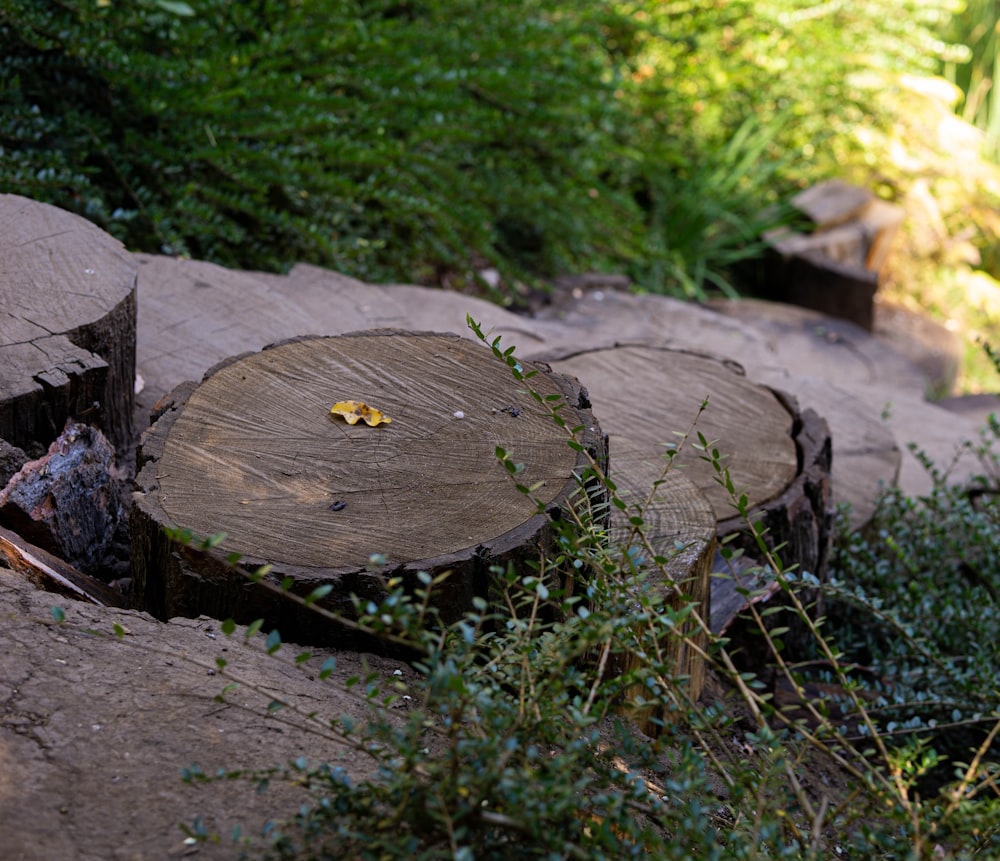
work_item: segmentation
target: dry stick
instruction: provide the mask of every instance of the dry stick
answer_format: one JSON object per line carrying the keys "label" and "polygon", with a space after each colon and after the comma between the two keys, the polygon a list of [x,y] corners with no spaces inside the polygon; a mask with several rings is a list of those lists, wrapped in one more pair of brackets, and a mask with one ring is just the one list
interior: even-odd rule
{"label": "dry stick", "polygon": [[945,812],[945,817],[954,812],[979,769],[982,759],[991,746],[1000,731],[1000,720],[998,720],[977,750],[975,755],[958,785],[951,793],[951,798]]}

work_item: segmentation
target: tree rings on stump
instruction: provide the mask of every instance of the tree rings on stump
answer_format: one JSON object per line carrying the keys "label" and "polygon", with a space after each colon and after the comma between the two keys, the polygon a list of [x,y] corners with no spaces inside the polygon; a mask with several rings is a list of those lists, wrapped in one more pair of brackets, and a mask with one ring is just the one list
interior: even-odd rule
{"label": "tree rings on stump", "polygon": [[[290,580],[292,592],[303,597],[326,583],[334,587],[323,606],[351,614],[350,594],[376,599],[382,595],[382,576],[452,573],[436,588],[434,602],[447,620],[472,607],[472,598],[489,594],[491,566],[535,560],[551,541],[551,519],[580,497],[578,476],[587,463],[549,413],[487,348],[455,335],[376,330],[339,336],[295,339],[212,368],[200,384],[179,387],[174,402],[142,437],[132,515],[133,587],[139,605],[161,618],[202,614],[245,621],[262,617],[291,641],[349,643],[337,626],[242,575],[224,562],[227,554],[240,554],[243,570],[273,564],[268,581]],[[567,424],[583,426],[579,441],[596,461],[605,462],[605,442],[578,382],[544,368],[527,383],[542,396],[562,396]],[[340,401],[360,401],[390,417],[391,423],[372,426],[331,415],[331,406]],[[188,529],[200,537],[225,532],[225,539],[210,553],[182,545],[165,528]],[[545,512],[519,490],[496,454],[499,447],[524,468],[515,481],[532,487]],[[388,559],[381,576],[368,570],[372,553]]]}
{"label": "tree rings on stump", "polygon": [[131,447],[135,376],[136,308],[136,266],[119,242],[86,220],[63,210],[14,195],[0,195],[0,306],[3,316],[0,334],[0,438],[37,456],[62,432],[68,417],[99,426],[119,452]]}
{"label": "tree rings on stump", "polygon": [[[590,392],[598,419],[609,436],[612,476],[631,476],[643,494],[640,477],[647,482],[664,468],[668,448],[685,442],[671,464],[671,471],[680,470],[705,495],[714,513],[719,539],[748,528],[706,455],[717,449],[738,494],[746,493],[748,513],[770,530],[767,539],[771,547],[783,543],[782,564],[823,577],[832,528],[830,488],[831,444],[827,423],[811,410],[799,411],[794,399],[748,380],[739,365],[715,357],[648,344],[626,344],[543,356],[556,370],[578,377]],[[736,578],[714,577],[711,588],[712,629],[721,631],[747,603]],[[737,539],[755,565],[762,562],[753,541]],[[699,431],[710,444],[708,453],[697,448]],[[766,588],[759,595],[772,594],[773,578]]]}

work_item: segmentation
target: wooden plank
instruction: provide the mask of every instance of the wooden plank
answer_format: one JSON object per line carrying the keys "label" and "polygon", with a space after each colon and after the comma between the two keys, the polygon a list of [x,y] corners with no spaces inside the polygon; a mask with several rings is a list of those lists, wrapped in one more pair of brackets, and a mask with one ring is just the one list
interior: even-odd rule
{"label": "wooden plank", "polygon": [[791,204],[809,218],[819,230],[825,230],[857,217],[862,211],[876,196],[867,189],[837,180],[831,180],[814,185],[792,197]]}
{"label": "wooden plank", "polygon": [[101,606],[122,608],[127,605],[124,596],[100,581],[81,572],[47,551],[28,542],[10,530],[0,527],[0,553],[12,569],[26,576],[38,588]]}

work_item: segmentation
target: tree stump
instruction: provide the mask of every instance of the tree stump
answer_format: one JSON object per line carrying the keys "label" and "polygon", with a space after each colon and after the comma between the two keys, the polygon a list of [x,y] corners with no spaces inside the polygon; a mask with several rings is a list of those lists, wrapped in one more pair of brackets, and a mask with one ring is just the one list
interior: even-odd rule
{"label": "tree stump", "polygon": [[[687,677],[688,694],[694,701],[700,696],[705,684],[705,663],[701,652],[708,647],[708,634],[704,626],[709,620],[711,577],[716,540],[716,519],[711,505],[696,485],[678,470],[664,473],[662,464],[651,460],[627,456],[623,450],[622,466],[611,463],[611,477],[620,498],[628,507],[625,511],[612,507],[610,536],[624,552],[635,552],[648,560],[650,550],[667,561],[664,565],[647,564],[648,587],[655,591],[656,602],[668,610],[680,610],[685,603],[693,601],[698,618],[691,617],[674,626],[658,639],[660,653],[673,670],[674,676]],[[641,730],[649,735],[659,734],[655,720],[669,723],[670,715],[664,710],[636,704],[649,693],[640,685],[625,691],[625,710]],[[640,667],[642,662],[635,654],[625,651],[611,664],[611,671],[619,675]],[[641,538],[629,518],[634,516],[642,517]]]}
{"label": "tree stump", "polygon": [[36,456],[61,434],[68,417],[99,426],[119,452],[129,449],[133,441],[136,320],[136,266],[119,242],[86,220],[63,210],[14,195],[0,195],[0,308],[4,309],[0,331],[0,437]]}
{"label": "tree stump", "polygon": [[[707,399],[706,409],[671,466],[692,481],[711,506],[719,539],[744,531],[746,524],[737,515],[732,500],[697,445],[696,432],[701,432],[723,456],[738,494],[746,492],[752,518],[762,519],[770,531],[768,541],[773,545],[787,542],[781,554],[785,566],[796,565],[820,578],[824,577],[832,526],[830,494],[831,440],[825,421],[810,410],[800,412],[794,400],[748,380],[735,362],[645,343],[557,353],[544,357],[558,371],[578,377],[589,389],[597,418],[608,435],[613,478],[626,475],[641,498],[665,464],[666,446],[677,445],[698,415],[700,405]],[[712,630],[722,631],[746,605],[746,596],[739,593],[743,585],[736,578],[712,577],[710,605]],[[753,563],[761,561],[751,541],[737,537]],[[774,593],[773,578],[756,594],[762,598]]]}
{"label": "tree stump", "polygon": [[[320,605],[353,616],[350,595],[377,600],[383,593],[383,577],[399,575],[414,585],[416,572],[453,573],[436,589],[434,602],[445,619],[454,619],[490,590],[491,566],[522,565],[551,545],[551,518],[580,500],[577,475],[586,463],[548,413],[488,350],[456,335],[377,330],[333,337],[295,339],[212,368],[201,383],[179,388],[175,401],[142,437],[132,513],[133,592],[139,605],[160,618],[203,614],[247,622],[262,617],[290,641],[350,645],[352,635],[226,565],[227,554],[240,553],[243,572],[271,563],[270,584],[289,577],[293,594],[305,596],[326,583],[335,589]],[[560,395],[567,401],[567,422],[583,424],[582,445],[600,463],[606,458],[605,441],[578,382],[544,368],[529,384],[543,395]],[[392,417],[388,425],[349,424],[329,414],[332,404],[344,400],[360,400]],[[186,528],[201,536],[226,532],[222,545],[208,552],[181,544],[165,531],[168,527]],[[518,489],[495,453],[499,446],[525,468],[516,480],[537,489],[544,513]],[[369,569],[370,554],[384,554],[389,563],[379,573]]]}

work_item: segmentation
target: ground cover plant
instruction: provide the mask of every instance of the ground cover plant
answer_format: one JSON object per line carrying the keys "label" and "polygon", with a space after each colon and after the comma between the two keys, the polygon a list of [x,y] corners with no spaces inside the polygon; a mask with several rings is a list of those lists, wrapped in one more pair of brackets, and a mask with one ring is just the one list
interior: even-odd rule
{"label": "ground cover plant", "polygon": [[13,0],[0,11],[0,187],[82,213],[134,249],[192,256],[246,269],[278,269],[309,261],[367,279],[467,284],[484,265],[500,267],[507,301],[515,299],[517,280],[591,268],[626,269],[642,286],[700,297],[710,288],[731,289],[728,266],[760,251],[759,232],[781,214],[760,214],[785,193],[856,160],[861,147],[850,131],[861,125],[891,125],[892,113],[860,71],[921,72],[957,55],[936,33],[954,4],[946,0],[820,4],[806,9],[796,0],[716,3],[616,2],[589,4],[534,0],[396,0],[237,4],[227,0],[37,3]]}
{"label": "ground cover plant", "polygon": [[[372,759],[370,779],[351,777],[334,762],[311,762],[307,757],[264,771],[187,772],[190,781],[249,780],[262,787],[287,779],[305,788],[310,799],[296,814],[272,822],[258,842],[238,834],[245,856],[294,859],[348,857],[393,858],[993,858],[1000,850],[998,666],[995,653],[997,489],[996,420],[982,440],[983,479],[971,488],[950,487],[941,471],[934,493],[922,501],[885,497],[870,536],[844,536],[834,576],[825,587],[808,572],[786,568],[751,515],[716,443],[692,429],[677,436],[663,459],[666,476],[678,451],[693,445],[712,464],[781,588],[781,600],[748,609],[771,666],[762,676],[740,669],[739,644],[709,634],[698,606],[686,600],[663,573],[675,548],[657,546],[647,538],[642,501],[625,501],[597,462],[582,471],[579,500],[556,524],[559,550],[522,569],[496,569],[495,593],[454,624],[437,621],[429,575],[413,590],[388,577],[383,600],[357,604],[356,626],[411,649],[419,680],[406,686],[370,674],[347,683],[370,705],[368,721],[312,716]],[[698,703],[666,654],[676,637],[702,657],[712,673],[711,694]],[[607,511],[586,488],[597,480],[631,527],[619,540],[608,540]],[[531,380],[510,349],[495,340],[489,346],[530,392]],[[781,641],[792,625],[809,634],[813,652],[793,655]],[[559,400],[538,397],[573,447],[578,429],[565,426]],[[515,483],[522,472],[514,452],[496,451]],[[653,715],[654,737],[644,735],[629,718]],[[944,567],[976,566],[978,585]],[[221,839],[191,824],[191,841]],[[280,634],[270,633],[268,651],[282,649]],[[818,589],[827,603],[825,615],[817,610]],[[626,655],[630,671],[614,672]],[[315,603],[323,588],[302,601]]]}
{"label": "ground cover plant", "polygon": [[[698,299],[745,289],[733,267],[762,253],[761,232],[791,218],[785,204],[794,191],[836,177],[871,188],[907,211],[882,295],[948,323],[967,342],[958,387],[984,391],[992,381],[973,342],[995,329],[1000,311],[1000,167],[987,158],[996,146],[995,91],[988,90],[995,49],[990,4],[937,0],[876,0],[806,4],[798,0],[562,2],[558,0],[319,0],[311,3],[73,0],[52,5],[12,0],[0,9],[0,188],[81,213],[137,251],[191,256],[242,269],[283,270],[298,262],[316,263],[366,280],[430,284],[484,292],[507,304],[527,303],[556,275],[592,270],[627,274],[636,288]],[[942,96],[940,73],[958,83]]]}

